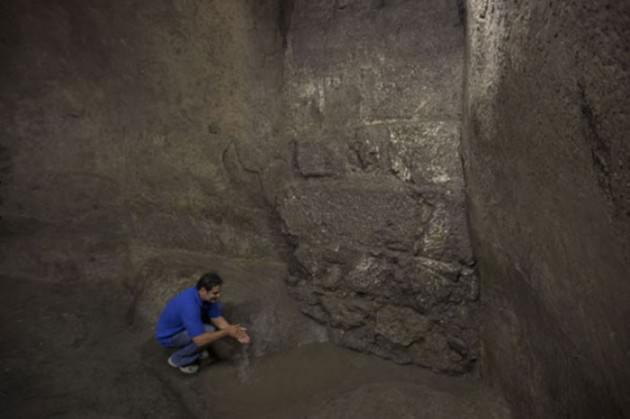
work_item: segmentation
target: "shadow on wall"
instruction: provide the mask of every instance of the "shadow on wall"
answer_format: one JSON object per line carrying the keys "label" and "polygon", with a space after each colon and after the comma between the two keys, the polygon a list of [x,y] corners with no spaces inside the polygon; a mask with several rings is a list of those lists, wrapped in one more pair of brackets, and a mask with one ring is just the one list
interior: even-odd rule
{"label": "shadow on wall", "polygon": [[518,417],[620,418],[630,416],[630,399],[626,390],[630,384],[628,316],[630,251],[630,175],[628,137],[630,130],[628,56],[630,5],[621,1],[526,3],[469,1],[467,126],[464,146],[472,229],[480,265],[485,311],[483,317],[484,375],[504,391]]}

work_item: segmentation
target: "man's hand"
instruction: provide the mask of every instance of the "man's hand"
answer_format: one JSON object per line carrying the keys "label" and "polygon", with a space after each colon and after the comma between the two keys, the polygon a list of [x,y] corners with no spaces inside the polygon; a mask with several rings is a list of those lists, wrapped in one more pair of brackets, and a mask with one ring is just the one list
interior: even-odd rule
{"label": "man's hand", "polygon": [[249,344],[251,340],[247,334],[246,329],[237,324],[233,325],[229,325],[224,329],[228,334],[228,335],[238,341],[242,344]]}
{"label": "man's hand", "polygon": [[236,339],[240,342],[239,343],[247,345],[248,344],[251,342],[251,338],[249,336],[246,332],[246,329],[243,328],[242,327],[240,336]]}

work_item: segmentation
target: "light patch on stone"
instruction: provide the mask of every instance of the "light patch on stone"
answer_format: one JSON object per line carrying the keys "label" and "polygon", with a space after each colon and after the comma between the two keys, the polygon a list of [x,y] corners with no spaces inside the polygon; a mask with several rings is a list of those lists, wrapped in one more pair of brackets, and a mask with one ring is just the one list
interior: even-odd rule
{"label": "light patch on stone", "polygon": [[394,343],[406,346],[418,341],[426,335],[430,328],[430,320],[424,316],[421,315],[411,308],[393,306],[389,305],[384,307],[377,312],[375,332],[383,336]]}
{"label": "light patch on stone", "polygon": [[406,143],[398,137],[394,131],[390,130],[389,132],[390,136],[390,142],[395,145],[398,153],[391,157],[391,169],[397,176],[400,180],[407,182],[411,180],[412,176],[411,170],[406,166],[403,160],[403,156],[408,153],[408,149]]}
{"label": "light patch on stone", "polygon": [[313,97],[318,90],[316,85],[312,82],[307,82],[298,89],[298,93],[301,98],[308,98]]}
{"label": "light patch on stone", "polygon": [[430,256],[440,256],[436,254],[441,252],[444,247],[449,234],[448,213],[444,207],[444,205],[440,203],[436,207],[433,213],[433,216],[422,239],[422,244],[423,254]]}
{"label": "light patch on stone", "polygon": [[324,80],[325,86],[331,88],[337,88],[342,85],[342,81],[341,77],[337,76],[328,76],[324,78]]}
{"label": "light patch on stone", "polygon": [[[414,113],[415,114],[419,114],[426,106],[429,103],[428,100],[421,100],[420,104],[415,108]],[[423,90],[425,90],[424,88]]]}
{"label": "light patch on stone", "polygon": [[[431,180],[435,183],[448,183],[451,179],[446,173],[442,173],[434,176],[433,176]],[[440,168],[436,167],[436,169],[442,169]]]}
{"label": "light patch on stone", "polygon": [[[324,110],[325,104],[325,85],[327,82],[326,78],[322,80],[309,81],[297,86],[296,89],[298,97],[315,101],[317,105],[320,112]],[[332,80],[328,83],[334,83]]]}
{"label": "light patch on stone", "polygon": [[383,268],[375,258],[363,255],[359,262],[346,278],[346,282],[350,285],[352,289],[365,292],[368,291],[372,291],[376,292],[379,288],[383,286],[384,275],[383,274]]}
{"label": "light patch on stone", "polygon": [[317,87],[319,95],[318,96],[318,107],[321,113],[322,112],[323,112],[325,105],[325,92],[324,87],[322,83],[318,83]]}
{"label": "light patch on stone", "polygon": [[368,126],[386,125],[395,124],[408,123],[420,122],[412,118],[386,118],[384,119],[375,119],[363,120],[362,123],[363,125]]}
{"label": "light patch on stone", "polygon": [[[441,274],[445,274],[452,277],[456,277],[458,273],[462,270],[462,266],[456,263],[450,263],[442,261],[429,258],[421,257],[416,257],[416,261],[420,267],[428,268],[433,271]],[[467,271],[471,271],[468,268]]]}
{"label": "light patch on stone", "polygon": [[402,181],[412,181],[419,184],[423,183],[442,184],[452,182],[459,174],[457,165],[453,163],[453,158],[458,156],[457,146],[459,127],[452,121],[424,121],[417,124],[411,124],[393,125],[388,127],[389,135],[389,150],[390,168]]}
{"label": "light patch on stone", "polygon": [[[507,31],[505,30],[506,20],[493,18],[495,16],[487,16],[488,5],[486,0],[471,0],[470,5],[472,11],[471,15],[477,22],[474,24],[481,33],[471,39],[471,49],[483,57],[478,61],[485,62],[483,69],[475,68],[472,70],[481,72],[475,80],[487,82],[475,84],[470,84],[471,88],[480,92],[485,92],[485,96],[492,97],[496,94],[497,84],[495,81],[500,79],[500,72],[504,59],[500,52],[502,50],[501,45],[504,43]],[[480,96],[475,93],[470,96]],[[488,53],[482,54],[485,51],[491,51]],[[489,45],[481,45],[485,43]]]}
{"label": "light patch on stone", "polygon": [[404,164],[400,159],[393,159],[391,167],[392,171],[395,173],[397,177],[403,181],[407,182],[411,180],[411,172]]}
{"label": "light patch on stone", "polygon": [[365,272],[376,265],[376,261],[374,258],[370,257],[363,257],[360,261],[356,266],[355,269],[358,271]]}

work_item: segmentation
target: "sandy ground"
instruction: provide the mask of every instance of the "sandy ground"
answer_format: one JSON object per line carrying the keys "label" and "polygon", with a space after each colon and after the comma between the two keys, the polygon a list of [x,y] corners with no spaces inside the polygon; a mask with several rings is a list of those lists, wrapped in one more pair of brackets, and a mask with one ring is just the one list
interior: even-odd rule
{"label": "sandy ground", "polygon": [[463,418],[506,419],[510,416],[503,404],[472,377],[447,377],[435,375],[415,367],[404,367],[373,357],[337,348],[330,344],[310,344],[286,352],[252,358],[241,353],[239,359],[229,362],[207,361],[196,376],[185,376],[166,364],[167,353],[154,342],[146,325],[128,325],[125,314],[129,301],[127,294],[103,287],[72,283],[48,284],[3,276],[0,287],[0,312],[3,318],[0,339],[0,354],[3,360],[0,381],[0,410],[6,418],[246,418]]}

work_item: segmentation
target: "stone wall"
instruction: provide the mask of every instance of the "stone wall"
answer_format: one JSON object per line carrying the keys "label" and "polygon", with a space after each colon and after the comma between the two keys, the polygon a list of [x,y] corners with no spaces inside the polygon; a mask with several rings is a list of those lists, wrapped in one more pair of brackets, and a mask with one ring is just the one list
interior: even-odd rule
{"label": "stone wall", "polygon": [[482,279],[483,301],[483,375],[504,391],[519,418],[621,418],[630,416],[630,330],[627,323],[630,316],[630,158],[629,70],[630,8],[627,1],[507,1],[470,0],[469,9],[465,163],[472,230]]}
{"label": "stone wall", "polygon": [[416,363],[439,371],[460,372],[470,369],[477,357],[476,303],[479,293],[466,226],[463,192],[463,178],[459,155],[464,31],[456,1],[303,1],[293,2],[285,60],[285,97],[288,116],[284,131],[294,153],[291,180],[274,195],[285,232],[294,249],[290,263],[290,290],[301,302],[304,313],[328,326],[332,338],[341,345],[383,356],[402,363]]}
{"label": "stone wall", "polygon": [[[226,300],[248,305],[258,322],[249,325],[264,348],[298,341],[311,330],[286,294],[286,244],[262,191],[259,172],[278,156],[290,154],[286,147],[276,151],[282,72],[282,38],[277,1],[245,1],[166,0],[105,2],[69,0],[59,1],[3,1],[0,14],[2,71],[0,83],[2,191],[0,267],[4,275],[56,282],[62,286],[81,286],[81,282],[110,282],[114,287],[125,285],[135,298],[128,314],[130,320],[144,318],[154,323],[156,312],[174,292],[193,283],[199,274],[216,268],[226,275]],[[273,330],[263,319],[280,318]],[[292,333],[301,327],[304,333]]]}
{"label": "stone wall", "polygon": [[[281,40],[276,27],[276,2],[210,2],[189,0],[146,2],[117,2],[115,6],[99,2],[66,1],[53,3],[34,0],[4,3],[2,53],[6,63],[2,78],[3,124],[9,130],[4,133],[3,154],[9,168],[3,183],[3,218],[16,229],[29,229],[26,246],[33,251],[18,262],[12,252],[10,270],[16,274],[52,273],[59,269],[105,279],[113,274],[105,266],[117,265],[124,273],[126,257],[140,258],[156,249],[183,249],[240,257],[282,261],[283,241],[272,231],[267,209],[261,203],[257,178],[247,174],[253,154],[257,165],[264,165],[276,120],[281,71]],[[76,232],[83,238],[68,244],[63,235]],[[44,239],[38,233],[51,230]],[[241,154],[244,143],[250,148]]]}
{"label": "stone wall", "polygon": [[2,138],[2,229],[6,233],[0,253],[0,266],[5,274],[78,286],[85,280],[126,286],[133,297],[127,318],[153,320],[167,298],[205,270],[218,269],[226,274],[226,298],[248,309],[238,315],[250,322],[261,351],[321,338],[320,327],[302,317],[287,293],[285,278],[304,312],[326,326],[337,343],[406,363],[411,362],[445,372],[469,371],[478,355],[477,322],[478,283],[468,238],[459,150],[464,32],[458,0],[413,2],[399,0],[235,1],[170,0],[105,2],[28,0],[3,2],[0,50],[6,69],[0,77],[2,125],[8,127]]}

